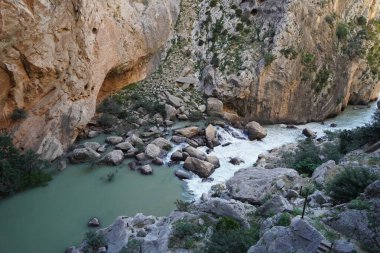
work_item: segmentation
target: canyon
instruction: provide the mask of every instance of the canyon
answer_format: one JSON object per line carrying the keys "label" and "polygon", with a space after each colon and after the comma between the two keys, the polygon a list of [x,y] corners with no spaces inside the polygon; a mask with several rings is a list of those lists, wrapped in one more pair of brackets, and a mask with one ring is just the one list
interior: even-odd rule
{"label": "canyon", "polygon": [[[198,1],[193,3],[198,16],[194,22],[180,27],[191,30],[191,36],[186,38],[189,58],[197,62],[192,71],[199,74],[200,80],[199,88],[207,96],[216,96],[224,102],[226,110],[236,113],[246,122],[253,120],[263,123],[301,123],[320,120],[338,114],[349,104],[365,104],[376,99],[380,90],[379,75],[379,29],[380,2],[376,0],[324,1],[229,1]],[[15,143],[21,149],[34,149],[46,159],[53,160],[63,154],[94,115],[97,104],[116,91],[127,85],[143,79],[158,67],[173,39],[180,41],[182,32],[174,29],[180,10],[179,0],[151,1],[125,1],[117,0],[98,2],[82,0],[64,1],[22,1],[2,0],[1,4],[0,51],[0,105],[1,111],[0,128],[11,132]],[[12,115],[20,109],[27,115],[25,119],[12,119]],[[338,36],[339,28],[344,34]],[[363,33],[367,33],[368,37],[362,38]],[[358,24],[359,17],[363,22]]]}

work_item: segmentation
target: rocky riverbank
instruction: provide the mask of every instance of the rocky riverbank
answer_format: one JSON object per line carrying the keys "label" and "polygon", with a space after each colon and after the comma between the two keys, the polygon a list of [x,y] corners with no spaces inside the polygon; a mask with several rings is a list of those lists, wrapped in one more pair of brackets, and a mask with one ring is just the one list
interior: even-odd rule
{"label": "rocky riverbank", "polygon": [[[358,151],[349,154],[343,158],[341,163],[336,164],[332,161],[320,165],[314,172],[311,178],[301,177],[295,170],[282,168],[265,169],[260,167],[252,167],[238,171],[225,185],[218,185],[208,194],[204,194],[201,199],[191,203],[178,202],[177,209],[167,217],[156,217],[139,214],[133,217],[119,217],[114,224],[104,229],[97,231],[97,236],[104,239],[104,245],[97,245],[101,249],[93,248],[94,252],[195,252],[200,249],[210,253],[215,247],[222,247],[226,250],[237,247],[235,252],[243,252],[240,247],[246,247],[247,252],[327,252],[331,246],[334,252],[376,252],[380,249],[378,228],[380,224],[380,219],[378,215],[380,210],[380,180],[375,181],[368,185],[356,200],[347,203],[337,204],[334,199],[324,192],[328,179],[346,167],[353,155],[360,153],[367,161],[380,160],[380,151],[369,153]],[[221,224],[228,219],[232,219],[237,223],[236,227],[228,228],[229,233],[237,233],[243,238],[244,232],[255,230],[257,235],[256,239],[239,243],[234,241],[234,237],[226,236],[224,244],[216,240],[214,234],[219,234]],[[92,241],[87,240],[77,248],[71,248],[66,252],[81,252],[94,246]],[[307,199],[305,216],[302,220],[301,215],[305,200],[305,195]],[[378,162],[376,166],[368,166],[379,174]],[[355,165],[366,167],[362,162]],[[310,189],[310,184],[318,188]]]}

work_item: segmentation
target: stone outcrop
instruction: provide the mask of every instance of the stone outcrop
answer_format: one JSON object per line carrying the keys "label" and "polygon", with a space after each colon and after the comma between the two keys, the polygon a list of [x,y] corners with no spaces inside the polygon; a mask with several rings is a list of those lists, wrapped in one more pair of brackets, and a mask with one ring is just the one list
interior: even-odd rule
{"label": "stone outcrop", "polygon": [[[125,1],[118,0],[102,1],[81,0],[65,1],[47,1],[39,0],[29,1],[23,0],[19,1],[5,0],[0,2],[0,129],[9,129],[13,134],[15,144],[23,149],[33,148],[46,159],[53,159],[61,155],[75,139],[78,133],[90,120],[94,116],[96,104],[113,92],[128,84],[143,79],[157,67],[172,35],[173,28],[179,12],[179,0]],[[27,117],[21,120],[11,120],[12,112],[17,108],[26,111]]]}
{"label": "stone outcrop", "polygon": [[[275,0],[257,1],[228,0],[215,2],[205,0],[201,6],[198,24],[194,27],[194,34],[199,34],[194,42],[195,54],[202,63],[200,89],[208,96],[216,97],[223,101],[225,107],[233,109],[248,121],[256,120],[262,123],[298,123],[325,119],[326,117],[339,114],[348,104],[365,104],[377,97],[380,90],[379,76],[378,45],[380,38],[377,21],[380,17],[380,2],[371,0],[301,1],[279,1]],[[373,37],[365,39],[361,36],[367,31],[374,31]]]}

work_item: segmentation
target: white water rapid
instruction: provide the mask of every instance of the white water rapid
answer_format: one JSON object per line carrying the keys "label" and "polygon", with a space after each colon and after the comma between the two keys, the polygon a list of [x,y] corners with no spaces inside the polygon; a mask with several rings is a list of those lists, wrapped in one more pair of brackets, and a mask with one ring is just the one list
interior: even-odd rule
{"label": "white water rapid", "polygon": [[[232,143],[224,148],[223,145],[217,147],[208,155],[213,155],[219,158],[221,167],[217,169],[211,176],[214,180],[211,182],[202,182],[202,179],[195,175],[192,179],[186,180],[188,191],[193,197],[198,198],[204,193],[208,192],[212,186],[226,181],[233,176],[235,172],[242,168],[252,166],[256,161],[259,154],[264,153],[271,149],[279,147],[285,144],[294,143],[298,140],[306,138],[302,134],[302,130],[306,127],[318,133],[318,137],[323,136],[325,130],[335,131],[345,129],[352,129],[370,122],[373,114],[376,109],[376,103],[372,103],[371,106],[359,109],[351,106],[346,109],[343,113],[336,117],[325,121],[324,125],[320,123],[310,123],[303,125],[297,125],[298,129],[288,129],[281,125],[276,125],[264,126],[267,130],[267,137],[260,141],[249,141],[246,135],[240,130],[228,126],[227,130],[221,127],[217,127],[218,134],[222,140],[221,144]],[[238,166],[230,164],[229,160],[234,157],[238,157],[246,161]],[[337,127],[330,127],[331,122],[337,124]],[[198,148],[205,152],[207,147]],[[175,148],[182,148],[181,145]]]}

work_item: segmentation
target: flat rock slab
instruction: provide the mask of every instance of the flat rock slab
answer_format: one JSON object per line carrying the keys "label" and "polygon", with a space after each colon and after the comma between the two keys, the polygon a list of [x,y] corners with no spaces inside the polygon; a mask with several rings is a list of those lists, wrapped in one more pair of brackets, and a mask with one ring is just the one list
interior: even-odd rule
{"label": "flat rock slab", "polygon": [[276,187],[275,185],[278,179],[282,179],[293,180],[298,177],[298,173],[294,170],[285,168],[267,169],[252,167],[238,170],[233,177],[226,182],[226,185],[230,195],[235,199],[238,199],[243,201],[247,201],[254,204],[260,204],[261,200],[264,196],[273,192]]}
{"label": "flat rock slab", "polygon": [[197,79],[190,77],[180,77],[176,79],[176,82],[186,84],[194,84],[198,83],[198,79]]}

